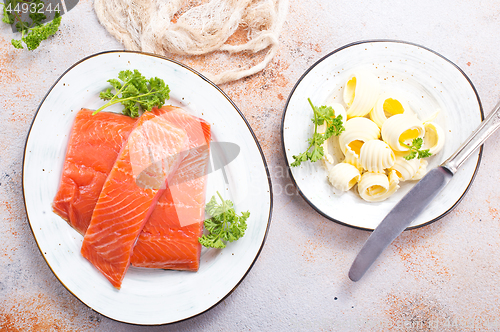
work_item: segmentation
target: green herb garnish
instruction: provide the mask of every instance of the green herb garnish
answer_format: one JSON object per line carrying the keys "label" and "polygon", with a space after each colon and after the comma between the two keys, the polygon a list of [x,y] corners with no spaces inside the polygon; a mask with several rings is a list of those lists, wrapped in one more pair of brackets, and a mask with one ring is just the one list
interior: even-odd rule
{"label": "green herb garnish", "polygon": [[226,247],[226,243],[224,241],[232,242],[244,236],[247,226],[246,221],[251,214],[248,212],[242,212],[240,217],[237,215],[233,207],[233,203],[229,200],[224,200],[218,191],[217,193],[222,203],[218,203],[215,194],[206,205],[206,212],[212,217],[205,220],[204,225],[209,234],[205,234],[199,238],[199,241],[203,246],[208,247],[222,249]]}
{"label": "green herb garnish", "polygon": [[400,145],[401,144],[408,147],[409,149],[409,154],[404,157],[404,159],[409,160],[411,160],[417,157],[419,159],[427,157],[429,157],[432,155],[429,151],[429,149],[421,150],[421,148],[423,144],[423,139],[421,138],[416,138],[412,140],[412,144],[410,145],[404,143],[404,142],[400,141]]}
{"label": "green herb garnish", "polygon": [[100,93],[100,98],[104,100],[110,101],[92,113],[95,114],[107,107],[120,102],[125,107],[122,113],[134,118],[139,116],[139,110],[147,111],[151,111],[153,107],[160,107],[164,105],[165,101],[169,99],[169,94],[170,90],[163,80],[156,77],[147,79],[137,70],[131,71],[129,70],[119,71],[118,79],[111,79],[107,81],[112,85],[117,93],[113,94],[110,87]]}
{"label": "green herb garnish", "polygon": [[[311,120],[315,125],[314,133],[312,137],[308,139],[309,146],[306,151],[297,156],[293,156],[295,161],[291,163],[291,167],[297,167],[303,162],[310,160],[311,162],[315,162],[321,159],[324,155],[324,151],[322,144],[333,135],[337,136],[341,134],[345,129],[342,124],[342,115],[335,117],[333,108],[330,106],[324,106],[318,107],[314,106],[309,98],[307,99],[313,110],[314,116]],[[326,130],[324,134],[317,133],[317,129],[318,125],[322,125],[326,122]]]}
{"label": "green herb garnish", "polygon": [[[55,10],[55,16],[53,20],[45,24],[41,22],[48,17],[40,11],[45,5],[42,0],[28,0],[24,1],[14,0],[7,0],[3,6],[3,15],[2,20],[4,23],[11,24],[16,23],[16,27],[19,32],[21,32],[21,39],[17,40],[12,38],[11,42],[14,47],[20,49],[24,48],[23,42],[28,50],[33,50],[37,48],[42,41],[53,35],[57,32],[61,22],[60,10]],[[25,11],[29,10],[29,16],[32,22],[23,21],[20,15],[21,11],[19,7],[20,2],[23,4]]]}

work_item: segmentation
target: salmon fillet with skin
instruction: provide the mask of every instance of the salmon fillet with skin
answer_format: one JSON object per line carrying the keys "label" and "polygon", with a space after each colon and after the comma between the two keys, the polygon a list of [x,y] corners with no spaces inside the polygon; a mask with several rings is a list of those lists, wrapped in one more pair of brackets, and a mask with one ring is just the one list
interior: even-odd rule
{"label": "salmon fillet with skin", "polygon": [[[178,168],[188,141],[187,135],[185,130],[172,125],[161,117],[148,112],[139,118],[125,145],[122,149],[103,187],[84,238],[81,250],[82,255],[92,263],[118,290],[129,266],[133,248],[145,224],[155,207],[157,201],[165,190],[165,184]],[[163,188],[158,188],[158,183],[163,183]],[[151,168],[152,163],[160,167]]]}
{"label": "salmon fillet with skin", "polygon": [[131,260],[131,265],[139,267],[197,271],[199,267],[201,248],[198,238],[203,234],[205,199],[206,177],[209,159],[210,125],[205,121],[191,115],[179,108],[171,106],[153,110],[154,114],[158,114],[171,123],[186,130],[189,138],[189,142],[186,149],[188,154],[182,161],[170,182],[167,189],[160,198],[155,209],[145,225],[134,248]]}
{"label": "salmon fillet with skin", "polygon": [[84,235],[88,227],[95,206],[105,181],[121,149],[133,128],[136,120],[124,115],[106,112],[101,112],[93,116],[91,110],[83,109],[78,112],[75,118],[69,140],[59,188],[52,205],[53,211],[69,223],[75,230]]}

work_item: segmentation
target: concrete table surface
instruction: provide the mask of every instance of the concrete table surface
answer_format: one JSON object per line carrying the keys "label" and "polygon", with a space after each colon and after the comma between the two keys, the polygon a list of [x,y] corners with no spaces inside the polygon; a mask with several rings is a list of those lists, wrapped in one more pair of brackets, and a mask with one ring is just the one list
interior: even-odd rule
{"label": "concrete table surface", "polygon": [[[9,26],[0,23],[0,328],[4,331],[314,331],[500,331],[500,165],[500,133],[496,133],[484,146],[482,162],[476,178],[467,195],[450,214],[429,226],[406,232],[395,241],[360,282],[354,283],[346,277],[350,264],[370,233],[336,224],[320,216],[299,196],[293,194],[292,183],[286,172],[280,137],[280,123],[287,96],[302,73],[320,58],[339,47],[355,41],[371,39],[395,39],[421,44],[441,54],[459,66],[473,82],[481,99],[485,114],[489,113],[500,96],[500,3],[496,1],[394,1],[337,1],[291,0],[288,17],[281,35],[279,52],[265,70],[246,79],[221,86],[243,112],[257,135],[270,167],[274,189],[274,205],[273,218],[265,246],[251,271],[235,291],[217,306],[200,316],[171,325],[148,327],[130,325],[114,321],[102,316],[83,304],[61,285],[42,258],[26,218],[22,192],[22,162],[25,139],[38,105],[55,80],[70,66],[85,56],[102,51],[123,48],[97,21],[92,1],[84,0],[63,17],[60,31],[33,52],[13,49],[10,44],[12,33]],[[203,69],[201,60],[185,59],[186,64]]]}

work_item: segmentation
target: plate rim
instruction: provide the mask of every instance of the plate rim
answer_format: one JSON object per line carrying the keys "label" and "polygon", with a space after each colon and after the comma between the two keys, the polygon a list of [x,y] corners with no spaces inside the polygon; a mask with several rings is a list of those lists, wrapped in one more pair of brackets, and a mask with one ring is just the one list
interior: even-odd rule
{"label": "plate rim", "polygon": [[[188,320],[208,312],[230,296],[246,277],[254,265],[261,253],[267,238],[272,219],[273,205],[273,190],[271,177],[266,159],[261,146],[254,132],[246,118],[242,112],[227,94],[218,86],[199,72],[192,68],[176,60],[161,55],[145,52],[129,50],[108,50],[89,55],[76,62],[66,69],[55,81],[42,99],[37,108],[26,135],[22,164],[22,190],[24,206],[28,223],[34,239],[42,257],[53,274],[60,283],[76,298],[84,305],[105,317],[118,322],[138,326],[160,326],[173,324]],[[122,53],[135,54],[143,56],[148,56],[172,63],[190,71],[206,82],[211,85],[231,104],[234,109],[238,113],[250,132],[261,156],[269,187],[269,215],[264,236],[255,257],[241,278],[229,292],[205,310],[184,318],[169,322],[163,323],[145,324],[128,322],[115,318],[109,316],[95,309],[88,304],[84,302],[61,280],[47,260],[39,244],[31,223],[26,203],[25,188],[25,164],[27,153],[27,147],[33,127],[34,123],[37,118],[40,109],[47,98],[57,84],[67,73],[80,64],[92,58],[113,53]]]}
{"label": "plate rim", "polygon": [[[388,43],[404,44],[421,48],[436,55],[450,64],[458,70],[464,77],[470,85],[478,101],[480,111],[481,121],[484,121],[484,113],[481,101],[476,89],[472,82],[463,70],[453,62],[439,53],[429,48],[416,43],[394,39],[369,39],[367,40],[361,40],[346,44],[328,53],[312,64],[300,77],[294,85],[287,98],[283,111],[280,130],[281,142],[284,160],[287,168],[287,171],[297,191],[304,200],[318,213],[322,216],[338,224],[352,228],[371,232],[373,229],[349,224],[336,219],[326,214],[313,203],[302,191],[295,180],[288,161],[287,156],[284,138],[284,124],[286,115],[291,98],[297,88],[304,78],[319,64],[334,54],[350,47],[362,44],[387,42]],[[473,174],[466,189],[460,197],[452,206],[439,216],[424,223],[418,225],[406,227],[405,231],[411,230],[426,226],[444,217],[452,211],[463,199],[469,190],[477,174],[482,159],[483,147],[482,144],[479,149],[478,160]]]}

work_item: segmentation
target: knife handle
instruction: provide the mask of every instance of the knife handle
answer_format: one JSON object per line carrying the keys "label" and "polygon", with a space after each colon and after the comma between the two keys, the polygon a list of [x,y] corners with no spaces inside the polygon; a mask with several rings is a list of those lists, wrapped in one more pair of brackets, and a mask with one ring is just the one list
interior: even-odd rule
{"label": "knife handle", "polygon": [[441,164],[441,166],[446,168],[454,174],[455,174],[460,167],[470,155],[490,137],[500,126],[500,100],[495,107],[487,117],[471,135],[457,150],[454,154]]}

